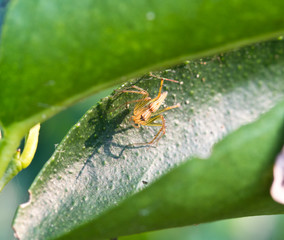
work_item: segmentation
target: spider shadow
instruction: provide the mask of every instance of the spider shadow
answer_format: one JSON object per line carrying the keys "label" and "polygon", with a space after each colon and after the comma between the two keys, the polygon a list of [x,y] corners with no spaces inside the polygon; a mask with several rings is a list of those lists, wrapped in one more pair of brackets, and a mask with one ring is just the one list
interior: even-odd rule
{"label": "spider shadow", "polygon": [[[96,110],[95,117],[91,118],[87,123],[95,127],[94,128],[93,132],[89,138],[85,142],[85,148],[92,148],[92,152],[85,162],[77,177],[77,179],[79,178],[87,165],[92,164],[92,158],[97,154],[99,154],[99,150],[102,146],[104,152],[107,156],[117,160],[121,157],[126,149],[133,149],[149,147],[148,145],[139,145],[137,146],[129,144],[122,144],[114,142],[113,139],[116,134],[123,133],[127,131],[133,127],[131,126],[125,128],[121,128],[120,125],[130,112],[130,109],[125,109],[117,114],[111,118],[109,113],[114,111],[110,110],[113,100],[109,99],[106,104],[101,104],[97,105]],[[111,149],[113,148],[120,149],[118,153],[114,153]]]}

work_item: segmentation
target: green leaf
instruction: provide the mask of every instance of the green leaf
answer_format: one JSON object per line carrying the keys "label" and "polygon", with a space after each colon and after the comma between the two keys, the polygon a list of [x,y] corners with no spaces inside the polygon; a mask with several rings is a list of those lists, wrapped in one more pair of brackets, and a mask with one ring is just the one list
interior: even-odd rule
{"label": "green leaf", "polygon": [[207,160],[195,158],[178,167],[146,189],[123,202],[119,205],[99,216],[93,221],[89,222],[59,239],[88,239],[92,237],[98,239],[172,227],[178,227],[229,218],[233,218],[256,215],[275,214],[284,214],[284,206],[274,202],[269,195],[269,190],[272,179],[272,165],[274,158],[280,150],[284,141],[283,137],[284,125],[284,101],[255,123],[244,127],[230,135],[214,147],[212,155]]}
{"label": "green leaf", "polygon": [[256,41],[263,40],[284,32],[284,2],[280,0],[265,1],[253,0],[249,2],[243,0],[235,1],[219,0],[193,1],[181,0],[177,1],[165,0],[137,1],[131,0],[117,1],[107,0],[103,1],[85,0],[78,1],[56,0],[39,1],[35,0],[11,1],[5,18],[1,37],[0,62],[0,104],[1,108],[0,117],[6,140],[0,145],[0,178],[2,177],[23,136],[37,123],[44,121],[67,106],[95,92],[151,69],[179,62],[183,59],[212,54]]}
{"label": "green leaf", "polygon": [[244,0],[232,2],[227,0],[213,1],[209,0],[200,2],[183,0],[176,1],[166,0],[152,0],[151,3],[130,0],[116,1],[107,0],[103,1],[85,0],[79,1],[56,1],[20,0],[10,5],[3,28],[0,65],[1,69],[1,93],[0,98],[1,108],[6,110],[0,112],[1,123],[6,126],[45,112],[46,116],[38,115],[36,120],[41,121],[72,102],[117,82],[123,81],[122,76],[133,75],[155,66],[162,66],[167,62],[180,62],[181,58],[204,55],[226,49],[249,42],[267,38],[284,31],[284,2],[280,0],[274,0],[269,2],[256,0],[248,2]]}
{"label": "green leaf", "polygon": [[[233,217],[253,215],[282,213],[284,208],[274,202],[268,197],[272,176],[272,168],[273,160],[283,144],[284,96],[283,66],[284,62],[284,41],[274,40],[216,56],[195,60],[159,73],[161,76],[178,80],[180,83],[166,82],[163,91],[168,91],[166,102],[168,106],[180,103],[181,107],[165,113],[167,132],[156,147],[129,145],[138,142],[149,142],[160,129],[152,127],[132,128],[129,120],[133,106],[125,108],[124,103],[139,98],[136,94],[116,92],[88,111],[78,123],[73,127],[35,181],[30,190],[30,202],[19,208],[14,225],[16,232],[21,239],[40,238],[56,239],[61,237],[71,239],[107,238],[169,227],[175,227]],[[159,79],[146,76],[122,87],[124,89],[134,84],[148,91],[151,97],[157,96],[160,83]],[[229,136],[215,147],[211,156],[212,146],[229,134],[242,126],[251,123]],[[200,161],[200,157],[208,159]]]}

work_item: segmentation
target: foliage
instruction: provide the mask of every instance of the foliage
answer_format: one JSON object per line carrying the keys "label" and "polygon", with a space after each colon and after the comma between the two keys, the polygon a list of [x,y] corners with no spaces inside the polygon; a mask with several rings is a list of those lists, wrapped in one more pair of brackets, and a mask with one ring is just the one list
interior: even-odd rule
{"label": "foliage", "polygon": [[[169,93],[166,103],[170,105],[180,102],[182,106],[167,113],[167,133],[157,147],[129,146],[133,142],[150,140],[155,134],[154,128],[131,129],[127,120],[132,110],[119,107],[136,96],[129,94],[114,94],[90,110],[70,131],[34,183],[31,189],[32,196],[28,206],[20,208],[15,223],[17,234],[27,239],[37,236],[55,238],[65,235],[74,239],[84,231],[85,237],[111,237],[107,234],[119,235],[239,216],[282,213],[282,208],[268,200],[267,189],[271,180],[271,167],[275,156],[283,142],[281,136],[283,124],[283,77],[284,45],[281,39],[253,45],[224,54],[220,52],[276,36],[284,30],[283,1],[217,1],[155,0],[138,2],[130,0],[116,2],[83,0],[79,2],[57,1],[18,0],[9,3],[2,28],[0,64],[1,111],[0,115],[3,138],[0,143],[0,166],[1,188],[15,174],[13,157],[23,137],[34,124],[45,120],[69,105],[91,94],[145,72],[175,63],[184,63],[157,74],[175,79],[184,84],[166,83],[165,88]],[[150,92],[155,97],[160,81],[145,76],[126,85],[136,84]],[[232,132],[226,139],[217,145],[211,155],[212,146]],[[239,130],[242,125],[253,123]],[[208,159],[201,162],[200,157]],[[116,219],[117,224],[109,219]],[[201,200],[210,198],[208,202]],[[236,212],[240,207],[244,210]]]}

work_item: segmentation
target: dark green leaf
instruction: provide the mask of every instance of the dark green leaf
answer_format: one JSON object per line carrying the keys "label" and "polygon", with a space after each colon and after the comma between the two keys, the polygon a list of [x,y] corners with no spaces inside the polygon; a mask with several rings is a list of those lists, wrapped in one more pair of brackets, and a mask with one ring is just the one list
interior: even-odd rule
{"label": "dark green leaf", "polygon": [[[133,106],[126,110],[123,103],[139,98],[134,94],[116,93],[88,111],[84,117],[75,125],[60,145],[31,188],[31,199],[28,204],[20,208],[15,221],[15,229],[21,239],[40,238],[54,238],[67,234],[66,239],[75,239],[104,238],[169,227],[174,227],[226,218],[262,214],[282,213],[284,209],[268,198],[268,190],[271,183],[273,160],[283,144],[284,52],[284,41],[277,40],[255,45],[221,55],[189,62],[160,73],[161,76],[178,80],[181,83],[166,82],[164,88],[169,94],[166,100],[168,106],[181,102],[181,107],[165,113],[167,132],[157,146],[132,146],[128,144],[150,141],[159,129],[152,127],[132,128],[129,120]],[[145,76],[134,84],[149,91],[151,98],[157,95],[160,83],[158,79]],[[194,157],[209,157],[214,144],[241,126],[255,121],[256,122],[239,130],[217,145],[212,155],[205,161]],[[276,108],[257,121],[262,114],[278,104]],[[123,89],[135,83],[129,83]]]}

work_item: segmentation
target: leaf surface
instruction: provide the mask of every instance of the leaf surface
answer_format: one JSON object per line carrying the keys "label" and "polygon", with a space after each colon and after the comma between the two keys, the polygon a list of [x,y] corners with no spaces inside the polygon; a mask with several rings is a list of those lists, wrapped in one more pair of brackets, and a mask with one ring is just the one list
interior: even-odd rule
{"label": "leaf surface", "polygon": [[[116,92],[89,110],[77,124],[73,127],[35,181],[31,188],[31,199],[26,205],[19,208],[14,227],[20,239],[39,238],[58,238],[65,235],[67,239],[88,239],[92,236],[97,239],[131,234],[139,232],[241,216],[282,213],[284,208],[269,199],[267,190],[271,184],[273,160],[283,144],[283,114],[284,84],[283,78],[284,52],[284,40],[273,40],[212,57],[191,61],[156,74],[179,81],[179,83],[165,82],[163,91],[169,91],[165,103],[169,106],[180,103],[182,107],[165,112],[167,132],[156,147],[130,145],[139,142],[149,142],[160,128],[150,127],[132,128],[129,120],[134,106],[124,107],[126,102],[140,98],[137,94]],[[126,89],[134,84],[148,91],[152,98],[157,96],[160,83],[159,79],[145,76],[125,85],[120,89]],[[211,156],[213,145],[242,126],[251,123],[230,136],[215,147]]]}

